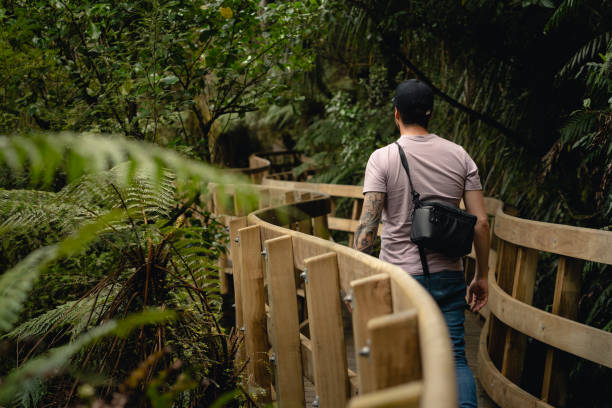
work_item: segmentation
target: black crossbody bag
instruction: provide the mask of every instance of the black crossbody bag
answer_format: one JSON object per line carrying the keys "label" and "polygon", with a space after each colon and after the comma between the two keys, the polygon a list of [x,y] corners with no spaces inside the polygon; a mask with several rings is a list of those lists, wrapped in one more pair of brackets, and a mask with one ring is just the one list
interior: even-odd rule
{"label": "black crossbody bag", "polygon": [[466,255],[471,251],[474,233],[474,227],[477,221],[477,217],[447,203],[433,200],[421,201],[419,193],[415,191],[410,175],[407,159],[400,145],[396,142],[399,150],[401,162],[407,174],[412,194],[414,207],[410,237],[411,241],[418,246],[420,258],[425,276],[430,276],[424,249],[434,250],[450,257],[458,257]]}

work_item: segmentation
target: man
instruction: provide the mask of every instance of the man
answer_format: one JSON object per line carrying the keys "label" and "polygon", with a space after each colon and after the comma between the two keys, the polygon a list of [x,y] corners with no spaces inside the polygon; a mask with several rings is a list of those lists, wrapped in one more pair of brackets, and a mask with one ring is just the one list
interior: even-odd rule
{"label": "man", "polygon": [[[366,168],[363,192],[365,196],[361,218],[355,236],[355,248],[366,253],[371,253],[382,214],[383,227],[380,259],[399,266],[425,286],[441,308],[448,326],[454,351],[460,407],[477,407],[477,402],[474,378],[465,358],[464,317],[466,286],[460,258],[453,258],[425,249],[427,263],[430,275],[426,283],[417,246],[410,241],[410,232],[413,209],[412,197],[407,175],[401,164],[398,146],[394,143],[372,152]],[[428,122],[433,110],[433,93],[427,85],[420,81],[413,79],[402,83],[397,87],[394,99],[395,111],[395,121],[400,131],[400,137],[397,141],[406,154],[414,187],[424,200],[434,199],[458,206],[462,197],[467,211],[478,218],[475,226],[474,243],[478,266],[473,280],[467,288],[467,297],[471,310],[476,312],[486,304],[488,292],[487,276],[488,272],[489,232],[488,218],[485,209],[481,185],[476,165],[462,147],[427,131]]]}

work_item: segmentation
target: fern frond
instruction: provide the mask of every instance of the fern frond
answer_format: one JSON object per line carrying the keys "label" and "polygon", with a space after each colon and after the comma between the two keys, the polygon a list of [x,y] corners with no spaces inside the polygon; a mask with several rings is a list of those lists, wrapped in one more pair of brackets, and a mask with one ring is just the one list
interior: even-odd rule
{"label": "fern frond", "polygon": [[563,77],[568,74],[583,66],[586,62],[591,61],[600,53],[605,51],[609,43],[612,39],[612,32],[606,32],[594,38],[588,42],[577,51],[563,67],[559,72],[558,76]]}
{"label": "fern frond", "polygon": [[43,380],[39,378],[35,378],[30,381],[27,381],[22,384],[20,389],[17,393],[15,397],[15,401],[20,408],[34,408],[39,407],[39,404],[46,391],[46,386]]}
{"label": "fern frond", "polygon": [[59,134],[41,133],[33,133],[27,136],[0,136],[0,164],[4,163],[14,171],[19,172],[29,163],[39,162],[40,156],[45,158],[44,164],[36,168],[36,177],[40,177],[48,184],[59,170],[65,170],[70,182],[84,174],[101,172],[125,162],[130,163],[126,171],[122,172],[123,185],[139,170],[149,174],[158,185],[166,168],[175,172],[175,178],[205,190],[205,182],[214,181],[220,184],[242,183],[245,179],[237,175],[228,174],[202,162],[186,158],[175,151],[162,148],[156,145],[127,139],[119,136],[107,136],[91,133],[76,134],[64,132]]}
{"label": "fern frond", "polygon": [[96,302],[96,299],[102,299],[106,298],[110,301],[115,297],[116,293],[112,293],[107,289],[100,292],[96,292],[83,299],[75,301],[70,301],[27,321],[15,328],[10,332],[3,336],[5,338],[11,338],[21,340],[31,337],[39,336],[49,331],[55,326],[59,328],[67,325],[72,326],[71,335],[73,338],[81,333],[100,317],[103,306],[103,302]]}
{"label": "fern frond", "polygon": [[548,21],[545,26],[544,31],[546,33],[552,29],[557,28],[563,20],[582,4],[584,0],[564,0],[555,10],[553,14]]}
{"label": "fern frond", "polygon": [[69,256],[82,250],[102,231],[108,227],[109,223],[116,222],[124,218],[126,212],[112,211],[100,217],[96,221],[83,226],[74,234],[65,239],[60,243],[42,247],[32,252],[16,265],[2,274],[0,278],[0,331],[10,331],[17,319],[29,292],[41,273],[54,261],[62,257]]}
{"label": "fern frond", "polygon": [[13,325],[18,319],[19,314],[30,290],[41,272],[45,268],[54,260],[58,257],[59,251],[59,245],[53,245],[37,249],[20,262],[14,267],[4,273],[0,278],[0,330],[7,331],[11,329]]}
{"label": "fern frond", "polygon": [[120,321],[111,320],[100,326],[96,327],[81,335],[71,343],[52,349],[44,355],[28,360],[24,365],[11,372],[4,380],[0,387],[0,404],[8,404],[13,401],[21,389],[32,386],[32,382],[59,373],[66,367],[73,356],[84,347],[104,337],[115,335],[121,337],[125,337],[136,327],[148,324],[157,324],[173,320],[176,316],[174,312],[166,310],[148,310],[132,315]]}

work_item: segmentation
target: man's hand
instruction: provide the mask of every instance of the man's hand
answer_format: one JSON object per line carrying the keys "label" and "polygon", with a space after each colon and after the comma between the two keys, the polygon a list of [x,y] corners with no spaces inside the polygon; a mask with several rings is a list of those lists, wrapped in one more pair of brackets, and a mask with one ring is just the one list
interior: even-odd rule
{"label": "man's hand", "polygon": [[472,312],[477,312],[487,303],[488,297],[488,280],[485,278],[476,279],[476,276],[469,286],[467,292],[467,301],[469,305]]}

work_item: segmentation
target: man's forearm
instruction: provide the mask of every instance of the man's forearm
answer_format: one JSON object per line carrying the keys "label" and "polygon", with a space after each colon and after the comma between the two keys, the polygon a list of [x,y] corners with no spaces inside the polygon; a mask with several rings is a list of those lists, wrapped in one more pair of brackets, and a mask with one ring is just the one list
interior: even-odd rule
{"label": "man's forearm", "polygon": [[476,279],[484,279],[488,278],[488,262],[490,246],[490,239],[488,222],[478,222],[475,227],[474,236],[474,246],[477,262]]}
{"label": "man's forearm", "polygon": [[354,246],[357,250],[370,254],[372,252],[376,238],[385,198],[385,193],[375,192],[370,192],[365,195],[363,208],[359,223],[355,233]]}

